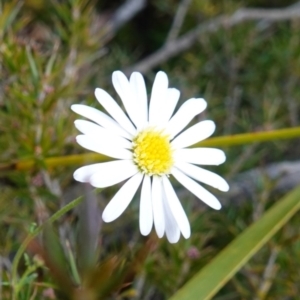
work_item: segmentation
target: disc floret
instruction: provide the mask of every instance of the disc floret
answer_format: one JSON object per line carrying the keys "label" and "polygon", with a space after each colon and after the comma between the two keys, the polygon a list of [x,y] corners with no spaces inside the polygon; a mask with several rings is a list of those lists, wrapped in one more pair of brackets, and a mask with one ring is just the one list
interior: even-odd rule
{"label": "disc floret", "polygon": [[137,136],[132,140],[133,145],[132,149],[133,151],[134,161],[140,170],[142,172],[148,175],[158,175],[169,174],[174,162],[173,159],[173,151],[170,142],[169,135],[164,133],[163,131],[152,127],[143,130],[139,132]]}

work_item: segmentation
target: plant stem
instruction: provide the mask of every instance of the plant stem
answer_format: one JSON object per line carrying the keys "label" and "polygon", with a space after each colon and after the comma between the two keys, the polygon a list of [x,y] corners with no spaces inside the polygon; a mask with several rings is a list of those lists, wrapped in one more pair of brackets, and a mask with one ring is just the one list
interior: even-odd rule
{"label": "plant stem", "polygon": [[13,299],[16,300],[17,298],[17,269],[21,258],[26,249],[29,244],[44,228],[47,224],[51,224],[62,216],[82,202],[84,198],[81,196],[81,197],[77,198],[66,205],[54,214],[44,223],[35,229],[33,232],[28,235],[21,245],[16,254],[12,265],[12,279],[11,283],[13,288]]}
{"label": "plant stem", "polygon": [[[290,139],[300,137],[300,127],[295,127],[293,128],[288,128],[270,131],[248,133],[233,135],[217,137],[211,138],[200,142],[194,145],[194,147],[227,147],[259,142],[263,142],[282,139]],[[65,156],[45,158],[43,163],[48,167],[66,166],[83,164],[97,162],[101,162],[111,160],[108,157],[100,154],[93,153],[89,153],[85,154],[71,155]],[[29,159],[25,160],[21,160],[14,163],[0,164],[0,171],[11,170],[19,170],[19,171],[32,169],[36,164],[35,159]]]}
{"label": "plant stem", "polygon": [[274,140],[285,139],[290,139],[300,137],[300,127],[294,127],[292,128],[288,128],[270,131],[260,132],[254,132],[234,135],[224,136],[211,138],[194,145],[198,147],[201,146],[223,146],[221,147],[240,145],[259,142],[265,142]]}

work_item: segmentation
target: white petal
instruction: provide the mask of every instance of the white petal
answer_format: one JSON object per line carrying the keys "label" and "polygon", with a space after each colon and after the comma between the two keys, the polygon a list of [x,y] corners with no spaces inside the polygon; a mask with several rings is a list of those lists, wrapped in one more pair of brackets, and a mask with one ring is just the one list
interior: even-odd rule
{"label": "white petal", "polygon": [[208,120],[197,123],[196,125],[195,125],[189,128],[179,135],[173,140],[171,144],[172,144],[173,148],[182,148],[187,147],[203,140],[212,135],[215,129],[215,123],[212,121]]}
{"label": "white petal", "polygon": [[165,227],[164,213],[163,209],[162,196],[162,185],[161,178],[156,176],[153,176],[152,189],[152,196],[151,194],[152,200],[153,213],[154,223],[155,229],[158,236],[160,238],[164,235]]}
{"label": "white petal", "polygon": [[126,131],[114,120],[103,112],[96,109],[95,108],[84,105],[79,104],[71,105],[71,109],[76,113],[93,121],[117,135],[119,135],[128,139],[129,139],[133,136]]}
{"label": "white petal", "polygon": [[129,116],[132,121],[137,127],[141,127],[143,125],[140,116],[140,112],[137,106],[137,100],[132,91],[131,87],[127,78],[121,71],[114,71],[112,77],[112,81],[116,91],[120,97],[127,112]]}
{"label": "white petal", "polygon": [[151,188],[151,180],[149,176],[145,176],[143,182],[143,183],[141,191],[140,208],[139,223],[140,227],[140,231],[142,235],[147,236],[151,231],[153,224],[153,213],[152,209]]}
{"label": "white petal", "polygon": [[98,169],[90,178],[90,184],[94,186],[94,187],[103,188],[116,184],[134,175],[139,172],[136,166],[131,160],[119,160],[115,161],[112,161],[98,164]]}
{"label": "white petal", "polygon": [[141,173],[137,173],[137,174],[129,179],[120,189],[115,195],[113,198],[108,204],[104,210],[102,217],[103,221],[108,222],[114,221],[116,219],[122,214],[127,207],[131,201],[137,190],[142,180],[143,176]]}
{"label": "white petal", "polygon": [[124,148],[121,148],[117,145],[115,145],[107,141],[103,141],[96,139],[92,136],[84,135],[78,135],[76,138],[77,143],[83,147],[87,149],[107,156],[120,159],[132,159],[132,152]]}
{"label": "white petal", "polygon": [[159,128],[164,129],[166,129],[168,122],[171,117],[172,114],[179,99],[180,93],[177,89],[172,88],[168,88],[165,95],[164,100],[161,96],[160,106],[158,110],[156,110],[155,120],[156,121],[151,124],[153,124]]}
{"label": "white petal", "polygon": [[163,101],[167,101],[165,100],[168,87],[168,78],[165,72],[159,71],[156,76],[154,82],[152,89],[151,98],[149,106],[149,122],[151,125],[155,125],[160,124],[160,120],[159,118],[160,114],[159,112],[161,108]]}
{"label": "white petal", "polygon": [[182,234],[186,239],[190,237],[191,231],[189,222],[187,217],[177,196],[169,180],[166,176],[163,176],[163,186],[166,197],[169,207],[172,212],[173,215],[176,220]]}
{"label": "white petal", "polygon": [[96,163],[98,164],[93,164],[81,167],[76,170],[73,175],[74,179],[80,182],[89,182],[92,175],[99,170],[99,165],[100,167],[101,163]]}
{"label": "white petal", "polygon": [[166,124],[170,119],[174,111],[180,96],[180,91],[174,88],[168,88],[165,101],[163,101],[163,108],[159,111],[161,111],[160,116],[160,121],[162,125]]}
{"label": "white petal", "polygon": [[[118,161],[113,161],[102,163],[93,164],[81,167],[74,172],[74,179],[80,182],[90,182],[93,175],[98,173],[97,177],[99,182],[101,180],[105,182],[109,180],[115,180],[123,175],[123,179],[110,184],[111,185],[126,179],[131,176],[138,172],[136,167],[131,160],[116,160]],[[130,174],[126,177],[125,173],[132,173]],[[108,186],[110,185],[105,185]]]}
{"label": "white petal", "polygon": [[98,139],[103,142],[101,143],[106,143],[114,145],[117,147],[125,148],[130,149],[132,148],[132,142],[131,142],[126,139],[122,137],[113,135],[109,130],[105,129],[94,123],[84,120],[76,120],[74,123],[76,128],[84,134],[91,136],[94,136],[92,137]]}
{"label": "white petal", "polygon": [[120,107],[110,95],[105,91],[99,88],[96,88],[95,93],[96,98],[99,102],[106,110],[126,131],[132,135],[136,135],[136,130],[133,125]]}
{"label": "white petal", "polygon": [[214,209],[218,210],[222,207],[219,201],[216,197],[201,186],[196,182],[187,176],[176,168],[173,168],[171,172],[172,175],[186,188],[202,201]]}
{"label": "white petal", "polygon": [[179,149],[173,152],[175,162],[180,161],[203,165],[219,165],[225,162],[226,158],[225,154],[222,150],[214,148],[192,148],[188,149]]}
{"label": "white petal", "polygon": [[203,111],[204,111],[207,106],[207,104],[205,100],[201,98],[197,99],[193,98],[188,100],[181,106],[177,112],[168,123],[166,131],[170,133],[170,137],[171,139],[179,133],[182,129],[186,127],[194,117]]}
{"label": "white petal", "polygon": [[139,113],[138,114],[140,119],[137,125],[137,128],[140,129],[146,125],[148,121],[148,108],[147,93],[144,79],[141,73],[137,72],[133,72],[131,75],[130,80],[130,84],[133,95],[135,97],[136,109]]}
{"label": "white petal", "polygon": [[187,175],[193,178],[194,179],[209,185],[222,191],[226,192],[229,190],[229,186],[227,182],[220,176],[214,173],[196,166],[188,163],[183,162],[179,162],[175,164],[175,166]]}
{"label": "white petal", "polygon": [[165,229],[167,238],[170,243],[177,243],[180,237],[180,231],[176,221],[170,209],[169,205],[167,201],[164,196],[163,203],[164,207],[165,225],[166,228]]}

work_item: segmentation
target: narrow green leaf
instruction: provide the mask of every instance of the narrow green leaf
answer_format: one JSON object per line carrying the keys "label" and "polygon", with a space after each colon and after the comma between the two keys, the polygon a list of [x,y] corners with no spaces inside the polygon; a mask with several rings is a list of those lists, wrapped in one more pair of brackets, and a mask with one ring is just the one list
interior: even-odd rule
{"label": "narrow green leaf", "polygon": [[299,186],[280,200],[263,215],[261,219],[249,227],[232,242],[218,255],[209,263],[203,268],[175,294],[169,300],[200,300],[207,300],[212,298],[249,260],[254,254],[258,252],[267,241],[280,229],[285,225],[288,221],[300,208],[300,186]]}
{"label": "narrow green leaf", "polygon": [[51,260],[51,263],[55,265],[66,277],[68,273],[68,267],[67,260],[65,255],[64,250],[56,233],[55,232],[53,227],[51,223],[46,223],[43,232],[43,244],[45,252],[50,260]]}
{"label": "narrow green leaf", "polygon": [[[3,8],[1,7],[0,10],[0,14],[1,16],[0,21],[1,27],[0,31],[0,35],[2,35],[13,22],[15,19],[21,8],[23,4],[22,2],[14,1],[10,2],[12,3],[5,3],[3,4]],[[0,7],[1,5],[2,6],[2,3],[0,3]]]}
{"label": "narrow green leaf", "polygon": [[28,235],[19,248],[14,258],[12,266],[12,278],[11,280],[14,293],[14,298],[12,299],[16,299],[17,285],[18,271],[17,273],[19,263],[22,256],[30,242],[49,224],[51,224],[76,206],[83,201],[83,197],[79,197],[69,203],[65,206],[59,210],[53,215],[44,223],[38,227],[32,232]]}
{"label": "narrow green leaf", "polygon": [[71,246],[69,242],[70,241],[66,241],[67,249],[67,253],[69,258],[71,271],[76,284],[77,284],[79,287],[81,283],[81,279],[78,270],[74,255],[72,251]]}
{"label": "narrow green leaf", "polygon": [[26,49],[26,53],[27,57],[30,67],[30,68],[34,82],[37,82],[39,78],[39,74],[36,63],[32,54],[31,51],[30,47],[27,44]]}
{"label": "narrow green leaf", "polygon": [[53,47],[52,53],[47,63],[46,68],[45,74],[46,76],[50,76],[53,69],[54,64],[57,57],[59,46],[59,42],[56,42],[54,45],[54,49]]}

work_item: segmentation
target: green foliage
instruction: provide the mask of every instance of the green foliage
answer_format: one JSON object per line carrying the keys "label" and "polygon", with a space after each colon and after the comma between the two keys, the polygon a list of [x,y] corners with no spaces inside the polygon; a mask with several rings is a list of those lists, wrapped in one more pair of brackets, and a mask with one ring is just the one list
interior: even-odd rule
{"label": "green foliage", "polygon": [[282,199],[262,216],[260,220],[248,228],[241,234],[218,255],[213,261],[208,264],[188,283],[173,297],[170,299],[211,299],[244,264],[288,221],[300,208],[299,196],[300,194],[300,187],[299,187]]}

